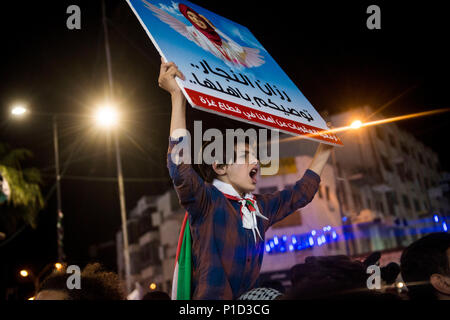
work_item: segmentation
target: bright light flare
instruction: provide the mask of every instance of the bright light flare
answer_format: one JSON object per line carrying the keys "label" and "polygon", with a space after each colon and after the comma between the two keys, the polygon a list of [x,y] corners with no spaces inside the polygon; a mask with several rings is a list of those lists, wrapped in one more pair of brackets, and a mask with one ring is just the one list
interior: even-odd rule
{"label": "bright light flare", "polygon": [[55,263],[55,265],[54,266],[56,270],[60,271],[62,268],[63,267],[61,263]]}
{"label": "bright light flare", "polygon": [[117,110],[113,107],[109,105],[105,105],[107,106],[100,107],[97,111],[95,115],[95,119],[98,125],[102,127],[112,127],[117,125],[118,123],[119,116]]}
{"label": "bright light flare", "polygon": [[[359,128],[384,124],[420,117],[433,115],[448,112],[450,111],[450,108],[444,108],[428,111],[416,113],[399,116],[383,119],[364,123],[361,122]],[[308,137],[315,137],[320,138],[320,135],[327,134],[333,134],[349,130],[353,130],[356,128],[352,126],[356,121],[349,126],[345,126],[322,131],[318,131],[318,133],[305,135],[296,137],[289,137],[279,141],[282,142],[286,142],[294,140],[301,139]]]}
{"label": "bright light flare", "polygon": [[20,272],[20,276],[25,277],[23,278],[28,277],[29,274],[27,270],[21,270]]}
{"label": "bright light flare", "polygon": [[157,286],[156,285],[155,283],[151,283],[149,286],[149,287],[151,290],[155,290]]}
{"label": "bright light flare", "polygon": [[396,285],[397,288],[400,289],[404,288],[405,284],[402,282],[398,282]]}
{"label": "bright light flare", "polygon": [[11,114],[14,116],[20,116],[24,115],[27,111],[27,109],[25,107],[21,105],[16,105],[18,106],[14,106],[11,110]]}
{"label": "bright light flare", "polygon": [[360,120],[357,120],[353,121],[351,125],[349,126],[354,129],[358,129],[362,126],[362,122]]}

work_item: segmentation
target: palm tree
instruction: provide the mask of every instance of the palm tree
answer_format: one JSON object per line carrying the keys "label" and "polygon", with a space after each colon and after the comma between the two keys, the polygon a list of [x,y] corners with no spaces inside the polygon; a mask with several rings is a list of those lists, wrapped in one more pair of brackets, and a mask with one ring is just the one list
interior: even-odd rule
{"label": "palm tree", "polygon": [[37,214],[44,206],[44,200],[41,191],[40,186],[42,182],[39,170],[35,168],[28,168],[22,169],[21,162],[26,159],[32,157],[31,151],[22,148],[18,149],[12,149],[8,146],[0,143],[0,168],[1,184],[9,186],[9,194],[5,194],[0,187],[0,226],[3,232],[7,234],[14,232],[20,223],[24,223],[35,228],[37,223]]}

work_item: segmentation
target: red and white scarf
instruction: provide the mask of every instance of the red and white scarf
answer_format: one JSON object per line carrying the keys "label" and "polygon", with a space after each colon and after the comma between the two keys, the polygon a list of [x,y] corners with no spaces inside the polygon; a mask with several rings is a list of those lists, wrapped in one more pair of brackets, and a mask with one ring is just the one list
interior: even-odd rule
{"label": "red and white scarf", "polygon": [[247,192],[243,197],[229,184],[221,181],[215,178],[212,184],[228,198],[228,199],[238,201],[241,205],[240,210],[243,226],[246,229],[252,230],[255,242],[257,241],[256,234],[257,233],[260,239],[263,240],[258,228],[256,217],[259,217],[263,219],[268,220],[268,218],[261,214],[258,207],[257,202],[253,194]]}

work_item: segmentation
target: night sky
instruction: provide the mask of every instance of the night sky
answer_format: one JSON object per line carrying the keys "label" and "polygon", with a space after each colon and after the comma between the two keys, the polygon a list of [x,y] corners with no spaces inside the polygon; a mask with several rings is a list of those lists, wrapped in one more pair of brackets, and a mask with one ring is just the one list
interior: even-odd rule
{"label": "night sky", "polygon": [[[16,1],[1,10],[2,49],[0,93],[0,142],[30,149],[35,156],[24,164],[40,168],[44,178],[43,195],[49,197],[46,208],[39,214],[38,229],[26,228],[5,245],[0,242],[0,261],[11,274],[25,265],[37,270],[56,259],[56,198],[52,192],[54,167],[51,119],[47,116],[33,115],[19,121],[12,120],[8,114],[11,103],[23,101],[36,113],[72,113],[77,117],[59,117],[61,164],[67,178],[62,180],[62,200],[65,217],[65,250],[70,262],[83,264],[88,261],[88,247],[92,244],[112,240],[120,226],[120,218],[117,185],[114,181],[97,181],[102,177],[114,177],[116,173],[115,156],[111,138],[104,132],[95,129],[87,116],[107,92],[107,78],[100,1]],[[377,1],[333,1],[314,4],[306,1],[280,1],[269,3],[247,1],[243,8],[242,1],[192,1],[203,7],[248,27],[319,112],[333,113],[368,104],[376,109],[395,99],[382,111],[386,117],[436,109],[450,106],[448,74],[450,70],[448,42],[449,28],[445,9],[437,2],[395,1],[396,5]],[[126,2],[106,0],[112,60],[115,95],[125,113],[120,141],[125,180],[127,209],[131,210],[142,195],[160,194],[171,187],[165,163],[170,115],[170,97],[157,86],[160,61],[158,53]],[[408,130],[439,154],[442,167],[449,171],[450,157],[446,154],[448,133],[444,130],[450,123],[448,114],[398,122],[399,127]],[[205,126],[245,127],[240,123],[190,109],[187,120],[202,119]],[[67,30],[66,25],[66,7],[77,3],[81,9],[81,30]],[[377,3],[381,9],[381,30],[367,30],[366,25],[366,7]]]}

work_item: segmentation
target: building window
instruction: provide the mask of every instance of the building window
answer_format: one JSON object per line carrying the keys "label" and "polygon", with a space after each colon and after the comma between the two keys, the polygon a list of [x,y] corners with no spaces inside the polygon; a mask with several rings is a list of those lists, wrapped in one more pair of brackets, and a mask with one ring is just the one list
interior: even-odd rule
{"label": "building window", "polygon": [[418,154],[419,160],[419,161],[421,164],[425,164],[424,163],[423,157],[421,153]]}
{"label": "building window", "polygon": [[391,191],[386,193],[386,197],[389,213],[391,215],[395,215],[395,205],[398,204],[397,197],[396,193],[393,191]]}
{"label": "building window", "polygon": [[384,214],[385,213],[383,203],[382,201],[378,201],[378,210],[382,213]]}
{"label": "building window", "polygon": [[425,180],[425,185],[427,191],[430,187],[429,179],[427,178],[423,179]]}
{"label": "building window", "polygon": [[409,155],[409,151],[405,144],[401,143],[401,148],[402,152],[406,154],[407,155]]}
{"label": "building window", "polygon": [[396,148],[396,144],[395,137],[391,134],[387,135],[389,136],[389,140],[392,147]]}
{"label": "building window", "polygon": [[428,167],[431,169],[433,169],[432,163],[430,159],[429,158],[427,159]]}
{"label": "building window", "polygon": [[422,181],[419,174],[417,174],[417,179],[419,186],[419,187],[423,189]]}
{"label": "building window", "polygon": [[411,209],[411,207],[409,199],[406,195],[402,195],[404,205],[406,209]]}
{"label": "building window", "polygon": [[416,212],[420,212],[421,210],[419,202],[417,199],[415,199],[413,200]]}
{"label": "building window", "polygon": [[357,212],[361,211],[362,207],[361,209],[362,203],[361,196],[358,194],[354,194],[353,197],[355,208],[355,209]]}
{"label": "building window", "polygon": [[381,159],[383,166],[387,171],[392,172],[393,172],[393,168],[386,157],[382,155],[381,154]]}
{"label": "building window", "polygon": [[404,163],[398,163],[397,166],[397,171],[400,178],[402,182],[405,182],[406,178],[405,168]]}

